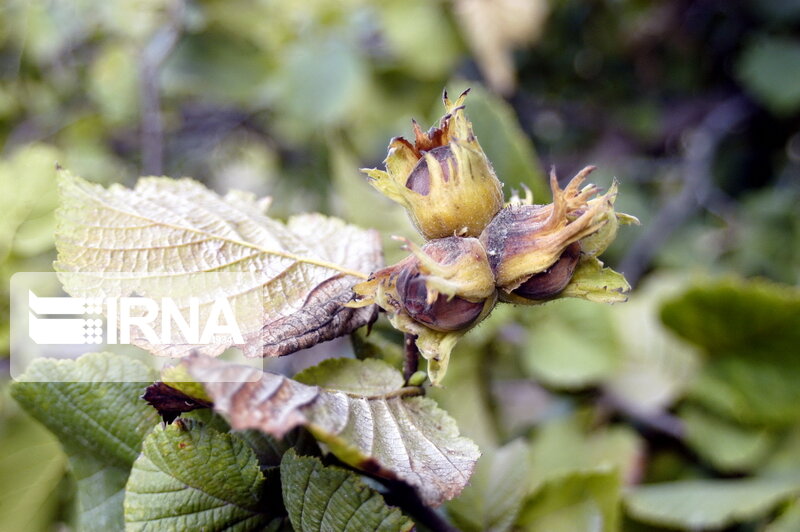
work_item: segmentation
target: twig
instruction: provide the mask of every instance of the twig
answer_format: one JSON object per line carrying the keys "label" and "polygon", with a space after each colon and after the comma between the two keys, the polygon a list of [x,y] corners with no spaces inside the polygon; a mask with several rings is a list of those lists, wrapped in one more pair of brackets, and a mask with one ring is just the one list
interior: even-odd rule
{"label": "twig", "polygon": [[385,499],[388,504],[399,507],[416,521],[432,532],[459,532],[459,530],[449,523],[438,513],[422,501],[414,488],[402,481],[398,481],[379,479],[389,491],[385,495]]}
{"label": "twig", "polygon": [[420,353],[416,343],[417,336],[409,333],[405,333],[404,338],[404,348],[403,371],[404,378],[407,382],[414,373],[418,370]]}
{"label": "twig", "polygon": [[714,188],[712,182],[712,168],[716,151],[719,144],[732,129],[750,114],[751,110],[744,99],[738,96],[727,99],[710,111],[702,122],[690,136],[683,160],[684,185],[680,193],[669,200],[657,214],[653,220],[631,247],[620,266],[631,286],[636,284],[648,267],[657,252],[675,230],[679,228],[692,213],[712,199]]}
{"label": "twig", "polygon": [[650,430],[667,436],[682,443],[685,436],[685,428],[681,419],[667,412],[662,411],[653,413],[643,412],[627,402],[617,397],[610,394],[606,394],[602,396],[601,402],[634,422]]}
{"label": "twig", "polygon": [[160,72],[164,62],[176,46],[180,35],[184,8],[183,0],[179,0],[172,6],[169,21],[155,32],[141,53],[139,66],[140,74],[141,134],[142,175],[159,175],[163,173],[164,134],[162,117],[161,113],[159,84]]}

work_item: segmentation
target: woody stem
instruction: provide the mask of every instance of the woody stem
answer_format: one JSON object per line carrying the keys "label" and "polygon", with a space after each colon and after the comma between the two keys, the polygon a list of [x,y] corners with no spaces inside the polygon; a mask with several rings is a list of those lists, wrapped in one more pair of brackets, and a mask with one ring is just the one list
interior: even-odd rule
{"label": "woody stem", "polygon": [[403,374],[406,381],[418,370],[420,352],[416,344],[417,335],[405,333],[404,340]]}

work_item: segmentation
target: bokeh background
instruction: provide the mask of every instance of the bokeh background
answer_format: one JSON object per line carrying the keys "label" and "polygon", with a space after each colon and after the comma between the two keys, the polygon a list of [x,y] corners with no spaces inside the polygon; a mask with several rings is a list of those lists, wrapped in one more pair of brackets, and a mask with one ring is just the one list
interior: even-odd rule
{"label": "bokeh background", "polygon": [[[431,126],[442,112],[441,92],[472,88],[466,112],[507,191],[527,183],[540,203],[550,199],[543,175],[554,165],[563,181],[587,164],[598,165],[593,181],[607,187],[615,175],[621,182],[618,209],[638,216],[643,226],[623,229],[604,259],[635,286],[628,304],[610,307],[565,300],[535,308],[502,307],[455,350],[446,388],[432,393],[485,452],[474,487],[446,508],[451,519],[466,531],[485,529],[487,507],[497,507],[496,530],[584,531],[623,502],[623,530],[700,529],[750,531],[800,530],[800,482],[783,482],[800,469],[800,114],[800,1],[794,0],[385,0],[106,0],[5,0],[0,11],[0,355],[8,355],[8,279],[16,271],[51,271],[56,204],[54,162],[94,182],[132,185],[139,175],[191,176],[222,192],[234,187],[274,197],[272,216],[319,210],[383,232],[389,260],[402,255],[391,234],[416,237],[402,210],[370,189],[357,168],[380,166],[390,137],[411,134],[410,118]],[[0,530],[65,530],[73,523],[70,479],[62,451],[49,433],[23,415],[4,392],[0,401]],[[389,359],[398,355],[392,330],[381,324],[367,341]],[[677,485],[654,494],[636,485],[705,478],[691,493]],[[622,486],[605,483],[602,471],[611,466],[622,471]],[[740,477],[753,480],[742,489],[724,483]]]}

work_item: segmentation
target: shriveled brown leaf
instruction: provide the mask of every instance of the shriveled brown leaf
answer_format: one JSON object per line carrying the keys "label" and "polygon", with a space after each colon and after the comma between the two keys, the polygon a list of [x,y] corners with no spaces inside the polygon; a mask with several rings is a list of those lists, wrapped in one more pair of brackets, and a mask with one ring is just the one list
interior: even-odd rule
{"label": "shriveled brown leaf", "polygon": [[[262,330],[263,356],[282,356],[349,333],[362,326],[374,322],[379,311],[375,305],[356,309],[342,306],[351,299],[352,276],[342,274],[333,276],[312,289],[303,303],[302,308],[293,314],[267,322]],[[382,263],[381,247],[378,232],[361,230],[337,220],[313,214],[292,217],[288,223],[289,230],[298,235],[309,248],[318,255],[326,257],[334,263],[346,265],[360,271],[372,271]],[[363,253],[351,253],[354,247],[363,249]]]}
{"label": "shriveled brown leaf", "polygon": [[208,408],[212,407],[211,403],[201,399],[191,397],[185,393],[168,385],[163,382],[156,382],[146,388],[144,393],[141,398],[156,409],[164,422],[168,424],[172,423],[181,413],[189,412],[197,409]]}
{"label": "shriveled brown leaf", "polygon": [[438,505],[458,495],[467,484],[480,453],[472,441],[460,435],[455,422],[429,398],[421,397],[419,388],[405,387],[402,374],[380,360],[333,359],[327,361],[298,375],[306,384],[278,375],[205,357],[195,356],[183,361],[191,375],[202,383],[214,402],[214,408],[226,417],[234,429],[257,429],[277,437],[298,426],[304,426],[335,455],[344,462],[382,477],[401,480],[415,487],[426,504]]}

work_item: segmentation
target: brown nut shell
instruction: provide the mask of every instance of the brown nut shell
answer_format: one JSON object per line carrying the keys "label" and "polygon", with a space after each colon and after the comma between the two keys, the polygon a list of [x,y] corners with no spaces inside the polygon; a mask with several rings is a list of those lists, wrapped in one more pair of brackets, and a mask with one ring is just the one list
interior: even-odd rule
{"label": "brown nut shell", "polygon": [[570,281],[580,258],[581,247],[579,242],[574,242],[568,246],[556,262],[545,271],[535,274],[513,291],[513,294],[531,300],[545,300],[558,294],[566,288]]}
{"label": "brown nut shell", "polygon": [[[424,157],[417,162],[405,183],[405,187],[426,197],[430,192],[431,178],[428,159]],[[450,167],[446,161],[450,161],[454,166],[454,170],[457,170],[457,162],[449,146],[441,146],[426,152],[435,158],[435,160],[441,164],[442,179],[447,183],[450,179]]]}
{"label": "brown nut shell", "polygon": [[405,312],[414,320],[438,331],[455,331],[463,329],[473,323],[481,313],[485,302],[472,302],[457,296],[450,298],[443,294],[438,295],[433,303],[428,303],[428,289],[424,278],[419,272],[417,268],[409,267],[401,272],[396,281],[398,290]]}

